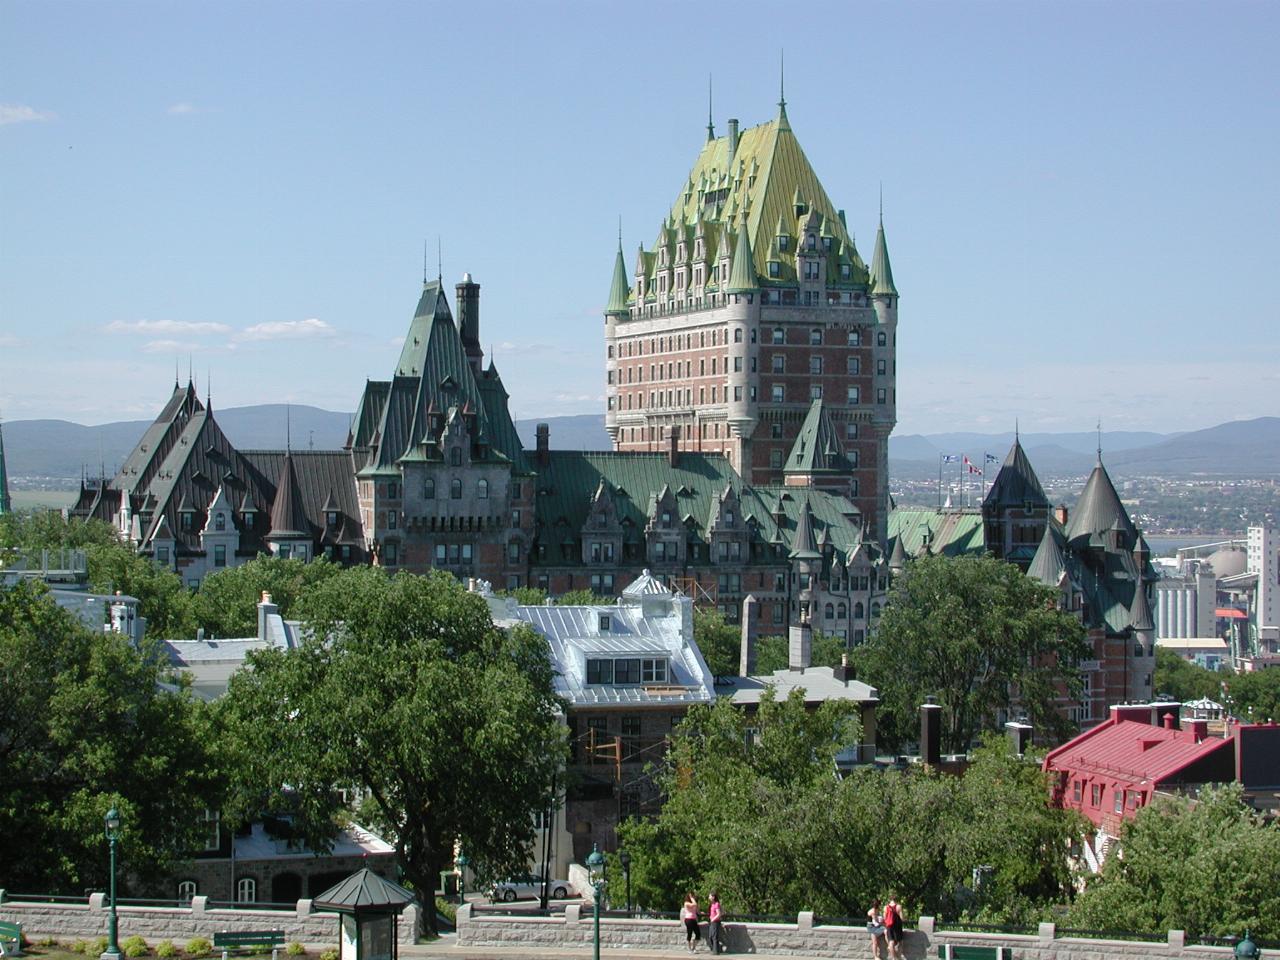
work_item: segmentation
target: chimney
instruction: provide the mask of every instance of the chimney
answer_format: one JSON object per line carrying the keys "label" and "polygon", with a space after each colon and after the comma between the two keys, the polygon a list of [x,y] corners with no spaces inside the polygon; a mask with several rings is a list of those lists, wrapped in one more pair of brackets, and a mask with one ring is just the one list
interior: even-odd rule
{"label": "chimney", "polygon": [[1196,743],[1203,741],[1208,735],[1208,720],[1201,718],[1188,721],[1187,727]]}
{"label": "chimney", "polygon": [[790,670],[802,672],[810,666],[811,660],[812,630],[809,622],[805,620],[799,623],[791,625],[789,629],[788,666]]}
{"label": "chimney", "polygon": [[741,623],[741,633],[739,675],[744,677],[753,675],[756,670],[755,619],[758,613],[758,602],[754,596],[749,594],[743,600]]}
{"label": "chimney", "polygon": [[842,683],[847,686],[850,680],[854,679],[855,671],[850,666],[848,660],[848,653],[846,652],[841,654],[841,661],[839,665],[833,669],[833,676],[835,680]]}
{"label": "chimney", "polygon": [[1169,730],[1177,729],[1177,724],[1175,715],[1171,712],[1167,712],[1162,714],[1162,725],[1164,729]]}
{"label": "chimney", "polygon": [[678,465],[679,455],[680,427],[678,424],[672,424],[668,429],[668,457],[670,466],[674,467]]}
{"label": "chimney", "polygon": [[729,155],[731,159],[735,155],[739,139],[739,120],[735,118],[728,119],[728,139]]}
{"label": "chimney", "polygon": [[932,696],[928,696],[920,708],[920,754],[922,762],[935,767],[939,765],[941,757],[940,751],[941,725],[941,707]]}
{"label": "chimney", "polygon": [[272,596],[269,592],[263,591],[261,595],[261,599],[257,607],[257,636],[260,641],[265,643],[268,639],[268,628],[269,618],[279,613],[278,605],[273,603]]}
{"label": "chimney", "polygon": [[1180,703],[1174,702],[1161,702],[1151,705],[1151,724],[1168,729],[1180,729]]}
{"label": "chimney", "polygon": [[483,354],[479,339],[479,285],[473,282],[470,273],[465,273],[462,282],[456,285],[456,301],[458,313],[458,329],[469,362],[477,375],[482,368]]}
{"label": "chimney", "polygon": [[547,467],[549,464],[549,425],[546,423],[539,423],[536,427],[536,462],[539,467]]}
{"label": "chimney", "polygon": [[1006,723],[1005,727],[1012,751],[1016,756],[1023,757],[1031,743],[1031,739],[1033,728],[1024,718]]}
{"label": "chimney", "polygon": [[1065,504],[1060,504],[1053,508],[1054,517],[1061,526],[1065,527],[1068,522],[1068,509]]}

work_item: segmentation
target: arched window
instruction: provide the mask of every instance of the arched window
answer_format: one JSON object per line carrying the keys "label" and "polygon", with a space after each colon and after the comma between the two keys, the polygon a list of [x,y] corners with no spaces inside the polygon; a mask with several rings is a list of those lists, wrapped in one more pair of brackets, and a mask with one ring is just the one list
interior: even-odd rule
{"label": "arched window", "polygon": [[828,601],[824,608],[824,618],[829,621],[834,619],[834,605]]}
{"label": "arched window", "polygon": [[226,518],[225,514],[221,512],[217,512],[215,515],[215,531],[221,531],[225,530],[226,522]]}
{"label": "arched window", "polygon": [[846,604],[842,602],[838,605],[837,618],[841,620],[846,619],[847,615],[847,609]]}
{"label": "arched window", "polygon": [[864,618],[864,605],[861,601],[855,603],[853,610],[853,616],[855,620],[860,620]]}
{"label": "arched window", "polygon": [[423,483],[423,499],[434,499],[436,495],[435,486],[435,482],[433,478],[426,478]]}
{"label": "arched window", "polygon": [[455,478],[450,481],[450,495],[451,499],[461,499],[462,495],[462,483],[461,479]]}
{"label": "arched window", "polygon": [[236,888],[236,901],[242,903],[251,903],[256,902],[256,882],[254,878],[250,877],[242,877],[237,881]]}
{"label": "arched window", "polygon": [[874,602],[871,606],[871,616],[873,619],[879,617],[881,611],[881,607],[879,602]]}
{"label": "arched window", "polygon": [[189,903],[196,896],[197,886],[195,880],[185,880],[178,883],[177,888],[177,898],[180,902]]}
{"label": "arched window", "polygon": [[883,331],[879,331],[877,334],[877,346],[884,347],[887,343],[887,334]]}
{"label": "arched window", "polygon": [[488,499],[489,495],[489,484],[487,479],[479,479],[477,486],[477,495],[479,499]]}

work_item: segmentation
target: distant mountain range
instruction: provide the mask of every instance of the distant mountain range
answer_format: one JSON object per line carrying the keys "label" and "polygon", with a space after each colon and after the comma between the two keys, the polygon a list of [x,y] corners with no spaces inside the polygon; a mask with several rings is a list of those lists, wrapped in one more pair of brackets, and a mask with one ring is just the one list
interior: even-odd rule
{"label": "distant mountain range", "polygon": [[[1171,434],[1148,432],[1103,432],[1101,442],[1107,467],[1118,476],[1264,476],[1280,474],[1280,416],[1228,422],[1202,430]],[[109,476],[139,440],[149,421],[124,421],[89,427],[60,420],[20,420],[2,424],[8,472],[12,477],[78,478],[83,470],[95,476],[103,466]],[[287,430],[295,449],[335,449],[344,445],[352,415],[297,405],[270,404],[216,410],[217,421],[237,448],[284,448]],[[1002,460],[1013,442],[1013,432],[993,434],[959,433],[895,436],[890,439],[891,474],[900,479],[936,478],[940,455],[966,455],[979,464],[987,452]],[[1076,433],[1023,433],[1020,439],[1035,469],[1045,477],[1085,475],[1096,460],[1097,433]],[[526,448],[534,448],[536,423],[549,424],[553,449],[596,450],[611,448],[602,415],[578,415],[517,421],[517,430]]]}

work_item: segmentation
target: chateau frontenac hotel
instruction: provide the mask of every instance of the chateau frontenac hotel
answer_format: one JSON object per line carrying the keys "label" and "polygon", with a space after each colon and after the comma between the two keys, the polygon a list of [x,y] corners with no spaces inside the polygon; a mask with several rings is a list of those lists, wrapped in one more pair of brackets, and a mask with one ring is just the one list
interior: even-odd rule
{"label": "chateau frontenac hotel", "polygon": [[107,519],[142,552],[196,586],[205,575],[265,553],[423,572],[433,568],[490,581],[496,589],[531,587],[555,594],[579,588],[614,597],[645,570],[701,603],[713,603],[734,623],[746,612],[749,633],[780,633],[798,622],[856,643],[864,639],[888,586],[887,439],[894,425],[897,299],[882,225],[869,268],[802,151],[780,102],[776,119],[742,131],[732,119],[725,137],[708,136],[651,249],[640,249],[630,271],[619,248],[604,320],[606,424],[614,450],[580,453],[551,449],[548,429],[540,425],[535,449],[525,450],[517,434],[501,377],[480,347],[480,288],[469,276],[456,286],[452,310],[441,281],[425,283],[400,355],[388,379],[367,382],[342,451],[236,450],[190,384],[179,385],[115,478],[85,483],[72,514]]}

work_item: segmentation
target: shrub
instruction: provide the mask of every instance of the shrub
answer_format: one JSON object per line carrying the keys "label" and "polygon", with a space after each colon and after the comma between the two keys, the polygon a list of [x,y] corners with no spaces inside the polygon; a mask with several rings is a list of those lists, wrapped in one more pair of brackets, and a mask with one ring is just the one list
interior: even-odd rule
{"label": "shrub", "polygon": [[456,915],[457,905],[442,897],[435,897],[435,907],[438,913],[448,919],[450,923],[456,923]]}
{"label": "shrub", "polygon": [[108,944],[108,937],[102,936],[93,941],[86,943],[84,952],[89,956],[99,956],[106,951]]}
{"label": "shrub", "polygon": [[177,956],[178,950],[170,939],[165,939],[158,943],[155,951],[158,957],[163,958],[171,958]]}
{"label": "shrub", "polygon": [[72,953],[84,953],[85,951],[86,944],[84,940],[76,940],[69,948]]}
{"label": "shrub", "polygon": [[290,956],[300,956],[306,954],[306,948],[300,943],[296,941],[287,943],[285,950],[286,954]]}
{"label": "shrub", "polygon": [[209,953],[212,949],[212,945],[211,941],[203,937],[195,937],[188,941],[185,950],[187,954],[193,957],[200,957]]}
{"label": "shrub", "polygon": [[143,956],[149,952],[149,948],[144,938],[138,935],[134,935],[127,938],[119,944],[124,955],[131,958]]}
{"label": "shrub", "polygon": [[339,952],[335,949],[329,949],[321,952],[319,960],[339,960]]}

